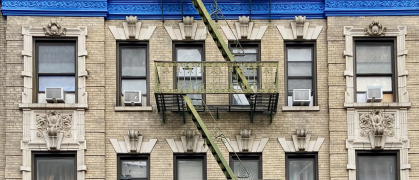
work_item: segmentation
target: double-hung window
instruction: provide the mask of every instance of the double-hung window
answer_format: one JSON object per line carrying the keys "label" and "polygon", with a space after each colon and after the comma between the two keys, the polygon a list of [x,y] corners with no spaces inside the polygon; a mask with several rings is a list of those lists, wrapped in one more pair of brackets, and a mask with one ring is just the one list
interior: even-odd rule
{"label": "double-hung window", "polygon": [[147,74],[148,70],[147,53],[147,44],[143,43],[125,43],[119,42],[118,45],[119,48],[118,53],[119,62],[118,65],[119,76],[118,81],[119,86],[117,94],[118,94],[118,104],[121,105],[123,104],[124,99],[123,99],[125,91],[141,91],[142,97],[142,106],[146,106],[149,105],[149,98],[148,78]]}
{"label": "double-hung window", "polygon": [[356,158],[357,166],[356,171],[357,169],[357,180],[395,180],[399,179],[398,174],[400,170],[398,166],[398,153],[395,151],[378,152],[370,151],[357,151],[356,153],[357,157]]}
{"label": "double-hung window", "polygon": [[355,65],[356,97],[356,102],[361,103],[366,102],[367,100],[366,92],[368,87],[381,87],[383,92],[382,102],[396,102],[395,84],[394,49],[394,40],[381,40],[377,41],[365,40],[355,40]]}
{"label": "double-hung window", "polygon": [[150,175],[150,171],[149,156],[148,154],[118,154],[117,158],[117,165],[118,171],[117,169],[118,180],[130,179],[131,180],[148,180]]}
{"label": "double-hung window", "polygon": [[[194,44],[195,43],[184,44],[178,43],[174,45],[174,53],[175,61],[181,62],[185,62],[185,66],[180,65],[175,68],[177,68],[176,72],[175,81],[175,88],[185,92],[192,91],[198,91],[205,86],[204,81],[204,74],[202,71],[202,64],[199,62],[204,61],[204,48],[202,43],[198,43]],[[202,94],[188,94],[187,97],[191,98],[191,102],[195,105],[202,105],[202,101],[204,97]],[[192,62],[197,62],[199,63],[190,63]]]}
{"label": "double-hung window", "polygon": [[310,99],[310,106],[316,105],[316,75],[315,46],[315,42],[288,42],[285,44],[286,66],[286,87],[287,100],[286,102],[288,106],[293,106],[293,91],[296,89],[310,89],[309,94],[307,99]]}
{"label": "double-hung window", "polygon": [[[243,51],[235,46],[235,44],[230,44],[231,50],[232,48],[232,53],[235,54],[235,61],[238,62],[255,62],[260,61],[260,48],[259,43],[252,43],[242,42],[241,45],[243,49]],[[247,66],[249,67],[244,67],[243,72],[244,75],[248,81],[250,86],[254,88],[258,89],[260,84],[259,73],[258,69],[259,68]],[[249,105],[249,103],[244,94],[233,94],[230,101],[231,101],[230,105]],[[236,79],[234,79],[231,75],[231,80],[234,89],[241,89],[241,88]],[[244,55],[243,53],[244,50]]]}
{"label": "double-hung window", "polygon": [[35,79],[36,81],[37,91],[33,91],[36,93],[34,97],[38,98],[37,102],[45,102],[45,88],[61,88],[65,91],[65,95],[66,103],[76,103],[76,88],[77,90],[76,81],[76,40],[35,40],[36,77]]}
{"label": "double-hung window", "polygon": [[206,179],[206,154],[196,153],[192,153],[194,154],[174,154],[174,179],[177,180],[202,180]]}
{"label": "double-hung window", "polygon": [[260,153],[238,153],[238,158],[234,153],[230,153],[230,166],[232,169],[235,175],[240,179],[240,178],[245,179],[262,179],[262,154]]}
{"label": "double-hung window", "polygon": [[286,154],[286,179],[289,180],[317,180],[318,178],[317,171],[317,154]]}
{"label": "double-hung window", "polygon": [[44,152],[32,152],[33,159],[33,175],[32,179],[37,180],[70,180],[77,179],[76,154],[75,152],[56,152],[52,153]]}

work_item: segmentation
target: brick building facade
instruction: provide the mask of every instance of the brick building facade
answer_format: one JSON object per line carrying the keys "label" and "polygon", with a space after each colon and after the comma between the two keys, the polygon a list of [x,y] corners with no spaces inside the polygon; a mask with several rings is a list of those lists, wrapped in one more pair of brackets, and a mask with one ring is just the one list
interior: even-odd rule
{"label": "brick building facade", "polygon": [[[122,179],[129,175],[134,179],[225,179],[224,175],[191,119],[191,115],[178,110],[162,112],[162,103],[158,96],[159,88],[178,89],[180,72],[173,72],[186,66],[169,64],[173,61],[202,61],[206,63],[225,61],[204,24],[189,1],[185,3],[185,13],[180,2],[170,1],[165,4],[160,2],[102,1],[22,1],[2,0],[0,24],[0,138],[0,179],[44,180],[49,178],[62,180],[75,179]],[[322,180],[327,179],[372,179],[405,180],[419,178],[416,166],[419,162],[416,136],[419,126],[415,121],[419,112],[418,102],[419,84],[415,80],[419,75],[416,65],[419,52],[416,48],[419,41],[417,10],[406,1],[349,1],[344,6],[339,0],[287,2],[273,0],[273,2],[255,2],[252,13],[248,11],[249,2],[231,2],[236,8],[227,10],[229,2],[218,2],[227,19],[220,19],[215,24],[224,41],[234,51],[236,36],[247,56],[236,56],[237,61],[262,61],[253,77],[258,90],[274,85],[279,98],[273,103],[275,111],[252,114],[248,104],[241,104],[244,109],[234,111],[232,104],[247,100],[239,93],[223,93],[222,87],[235,89],[230,68],[222,65],[192,69],[206,71],[194,76],[200,83],[198,88],[186,87],[196,93],[201,89],[214,89],[222,93],[201,93],[194,102],[197,107],[219,107],[198,112],[213,137],[227,137],[214,139],[220,151],[236,175],[256,179]],[[46,103],[45,87],[59,87],[65,89],[65,103]],[[292,105],[293,89],[311,89],[307,106]],[[124,103],[123,90],[142,90],[142,105],[136,106]],[[371,87],[380,87],[383,93],[381,102],[366,102],[365,92]],[[250,16],[250,22],[240,22],[238,16]],[[190,27],[183,17],[195,17]],[[235,153],[241,158],[243,165],[237,160]],[[185,35],[189,29],[192,36]],[[244,74],[251,71],[248,66]]]}

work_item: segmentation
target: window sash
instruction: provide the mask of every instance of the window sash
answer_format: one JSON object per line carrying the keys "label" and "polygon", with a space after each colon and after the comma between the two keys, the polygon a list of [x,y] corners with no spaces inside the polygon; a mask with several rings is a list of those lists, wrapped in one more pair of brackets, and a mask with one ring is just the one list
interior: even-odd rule
{"label": "window sash", "polygon": [[[32,176],[34,180],[43,180],[48,178],[46,177],[60,180],[75,179],[77,178],[77,170],[76,153],[70,152],[60,152],[56,153],[40,152],[33,152],[32,154],[33,162],[32,160],[33,166],[33,176]],[[65,166],[61,171],[54,168],[60,167],[60,163],[62,165],[63,162],[71,163]],[[55,165],[51,166],[51,162],[47,163],[40,164],[39,165],[40,161],[45,161],[46,160],[55,161]],[[42,173],[38,172],[43,170],[44,169],[46,170]],[[43,173],[48,173],[44,175]]]}
{"label": "window sash", "polygon": [[357,169],[356,167],[357,180],[397,180],[400,178],[399,175],[400,168],[399,161],[399,156],[397,151],[389,151],[385,152],[383,151],[379,152],[367,151],[360,151],[362,152],[356,151],[356,157]]}
{"label": "window sash", "polygon": [[138,178],[132,177],[131,180],[148,180],[150,175],[150,164],[149,155],[147,154],[118,154],[117,157],[117,179],[119,180],[121,176],[125,172],[121,172],[125,169],[122,167],[122,163],[125,161],[133,161],[142,162],[146,162],[146,167],[145,174],[146,172],[146,177],[142,178]]}
{"label": "window sash", "polygon": [[[252,177],[256,179],[262,179],[263,175],[262,164],[262,154],[256,153],[237,153],[238,156],[242,162],[245,162],[244,165],[249,172],[250,174],[249,178],[250,177]],[[238,170],[237,168],[241,166],[238,159],[234,153],[230,153],[230,166],[232,169],[234,173],[237,176],[239,172],[235,171],[235,169]],[[246,166],[246,162],[249,163],[254,162],[252,163],[257,162],[257,172],[250,170]],[[242,173],[242,175],[247,175],[246,173]],[[253,166],[251,165],[247,165],[248,167]],[[246,179],[248,178],[243,178]],[[252,175],[253,173],[253,177]]]}
{"label": "window sash", "polygon": [[[150,95],[149,88],[149,68],[148,45],[145,43],[131,43],[119,42],[117,43],[118,51],[117,49],[118,72],[118,76],[117,80],[118,82],[117,97],[117,101],[118,105],[123,105],[122,98],[124,92],[123,91],[123,81],[126,80],[138,80],[145,81],[145,87],[140,88],[138,91],[142,91],[142,96],[146,98],[146,100],[142,104],[148,106],[149,104],[149,93]],[[141,61],[139,57],[137,60],[142,62],[139,62],[135,61],[134,64],[138,65],[142,63],[144,64],[139,66],[141,67],[136,67],[141,69],[145,73],[137,74],[124,74],[123,70],[124,68],[124,62],[128,63],[126,62],[128,61],[124,61],[123,56],[123,51],[128,49],[129,50],[134,50],[143,51],[142,57],[143,56],[145,61]],[[129,90],[134,90],[132,89],[126,89]],[[145,92],[143,92],[144,90],[145,88]]]}
{"label": "window sash", "polygon": [[[316,75],[317,71],[316,71],[315,44],[310,42],[308,43],[302,43],[288,42],[285,46],[285,66],[286,72],[285,76],[286,90],[285,88],[287,98],[286,103],[286,105],[291,106],[290,101],[289,103],[290,96],[292,100],[293,89],[290,89],[290,86],[289,81],[292,80],[311,80],[310,87],[311,85],[311,101],[310,106],[316,105],[316,89],[317,91],[316,84]],[[311,75],[301,74],[300,75],[290,72],[290,64],[295,64],[293,65],[302,64],[307,64],[310,63],[310,67]],[[288,51],[292,49],[296,49],[309,50],[310,54],[310,60],[307,59],[309,58],[303,59],[292,59],[291,55]],[[293,54],[295,53],[297,52],[293,52]]]}
{"label": "window sash", "polygon": [[[296,153],[290,154],[292,153],[287,153],[285,158],[286,162],[286,180],[318,180],[318,159],[317,154],[311,153]],[[291,162],[297,163],[297,166],[302,164],[300,163],[302,162],[306,162],[306,164],[300,167],[302,167],[302,171],[296,171],[296,168],[299,168],[297,167],[291,167]],[[309,169],[307,168],[310,168],[312,172],[308,171],[303,171]]]}
{"label": "window sash", "polygon": [[[194,154],[186,153],[174,153],[173,156],[174,166],[173,164],[174,172],[174,179],[179,180],[185,180],[194,179],[192,180],[198,179],[196,180],[203,179],[207,179],[207,169],[206,154],[202,153],[192,153]],[[180,174],[182,170],[185,170],[179,164],[180,161],[193,162],[198,162],[202,165],[201,168],[202,168],[200,174],[198,175],[201,175],[200,178],[195,176],[195,177],[188,178],[188,177],[183,178],[184,176]],[[192,173],[194,172],[190,172],[188,173]]]}

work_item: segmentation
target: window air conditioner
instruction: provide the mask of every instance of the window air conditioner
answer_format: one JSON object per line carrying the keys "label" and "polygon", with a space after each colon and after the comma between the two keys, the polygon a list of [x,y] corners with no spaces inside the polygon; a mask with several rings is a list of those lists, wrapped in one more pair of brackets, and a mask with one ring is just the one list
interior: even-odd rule
{"label": "window air conditioner", "polygon": [[124,104],[127,106],[141,106],[142,104],[142,96],[141,91],[126,90],[125,92],[124,90]]}
{"label": "window air conditioner", "polygon": [[[368,85],[366,94],[367,102],[381,102],[383,98],[383,94],[382,87],[380,86],[369,86]],[[374,97],[374,101],[372,100]]]}
{"label": "window air conditioner", "polygon": [[65,90],[64,92],[63,88],[47,87],[45,89],[45,98],[46,102],[51,103],[64,103],[65,101]]}
{"label": "window air conditioner", "polygon": [[311,101],[311,89],[295,89],[293,90],[292,101],[292,105],[295,106],[309,106]]}

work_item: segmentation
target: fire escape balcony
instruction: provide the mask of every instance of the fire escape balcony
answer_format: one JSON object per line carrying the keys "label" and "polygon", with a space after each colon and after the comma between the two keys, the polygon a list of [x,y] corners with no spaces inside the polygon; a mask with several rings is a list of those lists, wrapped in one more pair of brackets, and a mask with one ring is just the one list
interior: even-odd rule
{"label": "fire escape balcony", "polygon": [[[266,113],[270,115],[272,123],[272,116],[277,110],[278,97],[279,93],[278,84],[278,62],[265,61],[251,62],[204,62],[206,61],[192,62],[155,61],[155,83],[154,87],[156,101],[158,112],[163,115],[163,123],[165,120],[165,112],[177,112],[183,115],[187,109],[183,96],[186,95],[190,98],[196,110],[201,112],[208,110],[214,112],[221,112],[249,112],[250,119],[253,123],[253,113]],[[240,68],[252,89],[242,90],[240,79],[235,71],[236,68]]]}

